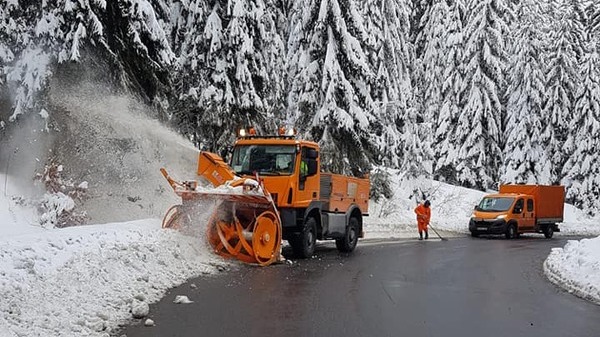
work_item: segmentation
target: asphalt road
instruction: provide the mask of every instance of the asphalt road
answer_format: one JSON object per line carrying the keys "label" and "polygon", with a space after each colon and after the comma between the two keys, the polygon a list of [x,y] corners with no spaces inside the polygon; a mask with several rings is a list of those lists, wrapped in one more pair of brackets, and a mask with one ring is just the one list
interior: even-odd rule
{"label": "asphalt road", "polygon": [[[121,332],[129,337],[142,336],[383,336],[529,336],[591,337],[600,336],[600,307],[567,293],[549,282],[544,276],[542,264],[552,247],[563,247],[567,239],[558,237],[548,241],[538,234],[509,241],[499,237],[490,239],[452,238],[448,241],[435,240],[362,241],[351,256],[342,255],[330,244],[319,246],[316,258],[262,268],[243,265],[215,276],[193,280],[169,292],[161,302],[151,306],[150,315],[157,326],[147,327],[136,321]],[[191,304],[173,304],[174,295],[186,295],[195,302]]]}

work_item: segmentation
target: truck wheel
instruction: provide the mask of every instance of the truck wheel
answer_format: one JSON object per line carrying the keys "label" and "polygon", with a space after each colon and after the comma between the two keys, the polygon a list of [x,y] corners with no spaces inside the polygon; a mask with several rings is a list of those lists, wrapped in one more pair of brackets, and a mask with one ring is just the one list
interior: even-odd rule
{"label": "truck wheel", "polygon": [[512,239],[516,238],[517,234],[517,232],[515,224],[509,224],[506,230],[505,234],[505,238],[508,239]]}
{"label": "truck wheel", "polygon": [[289,241],[295,256],[302,258],[310,258],[314,253],[315,248],[316,244],[316,221],[312,216],[305,221],[303,229],[299,236]]}
{"label": "truck wheel", "polygon": [[550,224],[545,227],[543,232],[545,237],[549,239],[553,237],[554,229],[552,224]]}
{"label": "truck wheel", "polygon": [[348,224],[344,237],[336,240],[336,248],[341,252],[347,253],[352,252],[355,248],[357,244],[358,238],[358,225],[359,223],[357,218],[351,217]]}

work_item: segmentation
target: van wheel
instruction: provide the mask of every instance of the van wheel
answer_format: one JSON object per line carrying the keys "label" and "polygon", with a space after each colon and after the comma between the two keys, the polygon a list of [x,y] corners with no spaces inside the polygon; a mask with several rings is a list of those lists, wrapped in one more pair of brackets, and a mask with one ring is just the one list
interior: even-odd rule
{"label": "van wheel", "polygon": [[352,252],[355,248],[357,244],[358,238],[358,225],[359,223],[357,218],[351,217],[349,221],[344,237],[335,241],[337,249],[341,252],[347,253]]}
{"label": "van wheel", "polygon": [[312,216],[306,220],[302,231],[298,237],[296,237],[289,241],[295,256],[302,258],[310,258],[314,254],[316,243],[317,230],[316,229],[316,221]]}
{"label": "van wheel", "polygon": [[545,237],[549,239],[553,237],[554,229],[552,224],[550,224],[545,227],[543,232]]}
{"label": "van wheel", "polygon": [[512,239],[516,238],[517,234],[516,226],[514,224],[510,224],[507,228],[505,234],[505,238],[508,239]]}

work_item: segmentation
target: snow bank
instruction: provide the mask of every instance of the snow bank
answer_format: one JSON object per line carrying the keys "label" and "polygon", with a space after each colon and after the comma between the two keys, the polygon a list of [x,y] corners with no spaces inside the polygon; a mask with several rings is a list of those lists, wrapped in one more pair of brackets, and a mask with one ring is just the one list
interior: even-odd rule
{"label": "snow bank", "polygon": [[544,263],[544,271],[547,277],[554,283],[562,287],[571,293],[600,305],[600,237],[590,239],[584,239],[580,241],[572,240],[567,243],[563,248],[554,248],[549,256]]}
{"label": "snow bank", "polygon": [[141,220],[134,222],[76,227],[3,237],[0,242],[0,336],[49,336],[82,335],[100,336],[113,332],[117,325],[132,317],[132,311],[136,312],[161,298],[166,290],[179,284],[192,277],[213,273],[226,264],[224,260],[214,255],[205,247],[201,238],[184,235],[176,231],[160,229],[160,220]]}

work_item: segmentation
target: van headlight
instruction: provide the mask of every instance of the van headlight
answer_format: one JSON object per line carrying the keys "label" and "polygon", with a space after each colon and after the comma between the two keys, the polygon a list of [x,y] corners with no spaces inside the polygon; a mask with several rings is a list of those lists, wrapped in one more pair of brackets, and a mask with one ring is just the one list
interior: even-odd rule
{"label": "van headlight", "polygon": [[503,215],[499,215],[495,218],[498,219],[505,219],[507,215],[505,214],[501,214]]}

